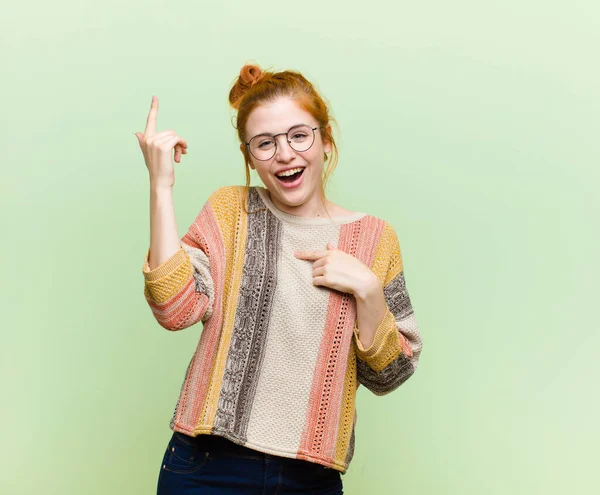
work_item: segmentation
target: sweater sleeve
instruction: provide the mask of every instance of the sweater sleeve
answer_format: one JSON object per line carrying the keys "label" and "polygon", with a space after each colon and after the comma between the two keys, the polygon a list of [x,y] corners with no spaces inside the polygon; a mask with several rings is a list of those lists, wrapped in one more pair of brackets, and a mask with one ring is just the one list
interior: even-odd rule
{"label": "sweater sleeve", "polygon": [[167,330],[176,331],[190,327],[199,321],[206,322],[212,313],[215,297],[215,286],[211,271],[210,251],[216,249],[211,244],[211,238],[215,237],[214,232],[219,232],[216,228],[210,204],[217,192],[215,192],[205,204],[181,240],[179,250],[159,266],[151,270],[148,263],[150,248],[146,253],[142,271],[144,279],[144,295],[157,322]]}
{"label": "sweater sleeve", "polygon": [[384,283],[384,294],[388,309],[376,331],[374,339],[370,347],[365,349],[358,338],[358,327],[354,325],[354,337],[357,361],[357,380],[377,396],[385,395],[395,390],[414,374],[417,367],[422,347],[422,341],[420,332],[406,286],[401,253],[398,238],[390,226],[391,235],[391,257]]}

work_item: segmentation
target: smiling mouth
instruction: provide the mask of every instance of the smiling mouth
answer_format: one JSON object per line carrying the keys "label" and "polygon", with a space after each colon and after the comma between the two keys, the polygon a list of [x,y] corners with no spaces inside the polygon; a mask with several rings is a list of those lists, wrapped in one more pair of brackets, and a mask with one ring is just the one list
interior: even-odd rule
{"label": "smiling mouth", "polygon": [[304,167],[302,170],[292,175],[288,176],[280,177],[276,175],[275,176],[280,182],[287,183],[292,183],[301,177],[305,169]]}

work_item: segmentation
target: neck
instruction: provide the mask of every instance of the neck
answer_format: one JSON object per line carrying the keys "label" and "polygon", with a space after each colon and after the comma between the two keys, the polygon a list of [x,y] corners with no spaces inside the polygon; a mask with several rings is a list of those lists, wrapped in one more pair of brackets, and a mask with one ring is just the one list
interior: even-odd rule
{"label": "neck", "polygon": [[[292,212],[287,210],[286,205],[279,205],[278,202],[274,201],[270,191],[267,188],[267,194],[272,203],[280,210],[290,214],[310,218],[320,218],[328,216],[327,211],[321,209],[317,212],[309,214],[299,214],[296,212]],[[326,203],[329,207],[329,202],[326,198]],[[318,205],[322,206],[320,200]]]}

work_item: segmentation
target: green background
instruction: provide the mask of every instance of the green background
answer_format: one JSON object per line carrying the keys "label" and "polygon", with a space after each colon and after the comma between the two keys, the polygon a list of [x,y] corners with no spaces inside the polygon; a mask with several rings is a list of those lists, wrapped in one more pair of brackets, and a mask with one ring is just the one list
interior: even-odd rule
{"label": "green background", "polygon": [[1,376],[2,380],[0,492],[8,494],[154,494],[162,456],[171,433],[168,426],[186,369],[201,331],[201,324],[173,334],[158,326],[143,296],[142,262],[149,243],[149,180],[135,133],[143,130],[153,93],[159,96],[158,131],[172,128],[189,142],[189,152],[176,167],[175,208],[182,236],[211,192],[223,185],[244,184],[244,168],[226,96],[243,63],[256,62],[265,68],[300,70],[326,97],[339,124],[340,162],[329,187],[329,198],[347,208],[376,215],[392,223],[401,242],[407,284],[425,342],[418,372],[394,393],[381,397],[359,388],[356,454],[343,481],[346,494],[585,494],[597,491],[598,421],[598,292],[599,212],[600,8],[596,1],[407,1],[197,2],[127,2],[111,0],[89,4],[74,1],[13,3],[1,6],[2,100],[0,207],[3,231]]}

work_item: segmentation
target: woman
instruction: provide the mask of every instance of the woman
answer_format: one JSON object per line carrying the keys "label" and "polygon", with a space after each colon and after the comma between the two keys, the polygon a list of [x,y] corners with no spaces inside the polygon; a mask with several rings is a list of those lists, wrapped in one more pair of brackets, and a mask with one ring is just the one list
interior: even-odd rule
{"label": "woman", "polygon": [[[246,186],[224,186],[213,192],[184,236],[179,240],[174,214],[172,194],[174,175],[171,151],[177,164],[187,151],[187,142],[171,130],[156,133],[158,102],[154,97],[144,134],[136,133],[149,171],[151,188],[151,242],[143,267],[145,297],[159,325],[174,332],[202,321],[203,331],[188,367],[170,425],[173,433],[165,451],[158,482],[158,494],[310,493],[315,494],[342,494],[342,477],[353,458],[356,420],[355,395],[360,383],[378,396],[392,392],[414,373],[423,344],[406,288],[398,237],[389,223],[372,215],[343,208],[325,198],[325,185],[338,157],[328,107],[310,82],[296,71],[268,72],[255,65],[245,65],[230,91],[229,101],[237,113],[237,131],[246,167]],[[265,187],[250,186],[250,169],[256,170]]]}

